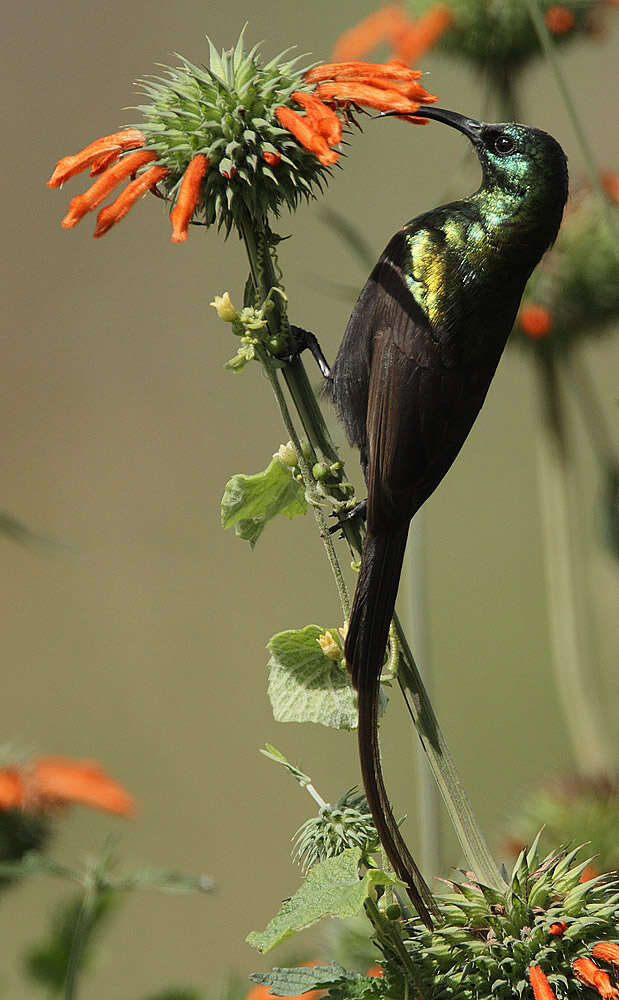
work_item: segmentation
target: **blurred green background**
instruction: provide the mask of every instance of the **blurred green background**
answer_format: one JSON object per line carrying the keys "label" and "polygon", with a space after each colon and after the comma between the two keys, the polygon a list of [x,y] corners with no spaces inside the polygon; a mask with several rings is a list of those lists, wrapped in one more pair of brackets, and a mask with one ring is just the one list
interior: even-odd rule
{"label": "blurred green background", "polygon": [[[0,739],[42,752],[95,757],[133,792],[141,804],[137,820],[125,823],[78,809],[61,822],[54,854],[68,861],[99,850],[109,832],[121,830],[120,852],[127,867],[143,862],[207,872],[219,882],[216,896],[195,898],[144,895],[128,898],[106,932],[101,953],[84,986],[83,997],[138,997],[174,982],[207,986],[235,968],[244,973],[268,964],[242,943],[249,929],[262,927],[300,879],[288,856],[290,836],[310,811],[310,800],[256,751],[268,739],[311,774],[323,797],[333,799],[359,779],[354,736],[273,722],[265,691],[265,642],[273,632],[310,623],[339,624],[337,596],[311,519],[271,525],[254,551],[219,526],[219,501],[232,473],[261,470],[284,437],[266,382],[255,367],[237,377],[221,368],[237,345],[207,303],[225,289],[239,303],[247,270],[240,244],[194,228],[186,245],[171,245],[165,206],[147,198],[105,240],[92,241],[92,217],[71,233],[59,227],[70,197],[85,189],[79,178],[59,194],[43,186],[58,158],[135,119],[133,80],[181,52],[196,63],[206,59],[206,31],[219,47],[233,43],[246,19],[248,42],[264,39],[267,56],[295,43],[318,59],[327,57],[338,34],[372,8],[365,2],[245,5],[238,1],[158,5],[132,0],[62,0],[6,8],[3,25],[5,300],[0,408],[3,467],[0,506],[67,547],[48,553],[2,541],[3,671]],[[539,415],[530,366],[512,349],[501,364],[484,410],[460,458],[427,507],[430,634],[437,710],[476,810],[495,844],[522,796],[543,779],[569,767],[569,752],[551,678],[535,467],[535,425]],[[377,254],[400,224],[443,199],[473,191],[478,176],[462,138],[441,128],[409,129],[396,121],[368,122],[364,134],[355,134],[344,171],[336,171],[325,202],[359,223]],[[362,285],[364,271],[320,218],[320,202],[280,221],[281,257],[293,320],[317,332],[329,358],[334,357],[351,305],[331,294],[329,281]],[[595,633],[592,678],[617,723],[617,568],[601,545],[592,511],[599,482],[578,420],[572,414],[584,508],[582,534]],[[619,21],[609,10],[607,37],[571,47],[561,58],[600,165],[619,169],[619,139],[614,123]],[[4,895],[0,908],[0,995],[21,998],[16,955],[46,927],[51,903],[68,895],[64,885],[35,883]],[[400,815],[408,811],[407,836],[415,843],[415,739],[396,699],[383,734],[386,776]],[[553,81],[541,64],[527,75],[522,99],[527,121],[554,133],[568,153],[572,176],[583,173],[582,157]],[[430,53],[421,63],[442,105],[481,117],[484,86],[463,67]],[[616,425],[618,343],[608,336],[585,347],[608,417]],[[445,857],[451,865],[462,862],[457,845],[445,829]],[[353,454],[348,472],[360,480]]]}

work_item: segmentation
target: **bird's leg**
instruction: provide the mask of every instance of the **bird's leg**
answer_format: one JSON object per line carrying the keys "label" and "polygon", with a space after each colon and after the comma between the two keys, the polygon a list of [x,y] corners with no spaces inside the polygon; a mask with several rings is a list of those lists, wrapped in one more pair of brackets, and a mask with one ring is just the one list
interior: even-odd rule
{"label": "bird's leg", "polygon": [[329,532],[332,534],[342,529],[344,524],[357,518],[366,519],[367,513],[367,498],[356,504],[343,514],[335,513],[333,516],[337,517],[337,522],[329,528]]}
{"label": "bird's leg", "polygon": [[290,329],[292,351],[282,354],[275,355],[279,360],[288,361],[301,354],[302,350],[309,350],[316,362],[322,374],[325,378],[329,378],[331,370],[315,335],[309,331],[296,325],[290,324],[289,331]]}

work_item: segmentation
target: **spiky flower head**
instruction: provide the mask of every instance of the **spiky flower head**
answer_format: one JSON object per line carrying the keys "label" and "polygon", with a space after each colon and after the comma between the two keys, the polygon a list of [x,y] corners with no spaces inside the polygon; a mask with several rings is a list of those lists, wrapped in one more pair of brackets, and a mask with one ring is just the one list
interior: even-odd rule
{"label": "spiky flower head", "polygon": [[300,827],[294,837],[293,858],[299,862],[305,871],[318,862],[340,854],[348,848],[359,847],[366,855],[371,853],[378,848],[378,837],[365,796],[355,788],[351,788],[341,796],[334,805],[326,804],[320,808],[317,816],[309,819]]}
{"label": "spiky flower head", "polygon": [[343,128],[350,120],[352,109],[363,106],[413,115],[421,105],[437,100],[418,81],[422,74],[396,60],[386,64],[357,62],[316,65],[304,70],[296,68],[300,57],[288,58],[289,49],[264,64],[259,57],[257,45],[245,53],[242,34],[233,50],[218,52],[209,40],[210,65],[199,67],[180,57],[181,66],[166,68],[162,76],[143,79],[138,83],[149,102],[139,106],[144,121],[106,136],[59,161],[47,185],[54,188],[88,167],[98,179],[85,193],[74,198],[62,225],[71,229],[87,213],[99,206],[121,181],[133,178],[116,199],[99,212],[94,236],[101,236],[126,214],[139,197],[151,190],[172,204],[173,241],[183,242],[191,221],[207,226],[215,223],[228,234],[234,225],[242,233],[249,223],[265,224],[269,213],[277,215],[284,204],[293,211],[300,201],[316,195],[339,159]]}
{"label": "spiky flower head", "polygon": [[[449,4],[453,16],[448,30],[441,36],[439,46],[459,58],[463,58],[486,71],[489,67],[500,74],[513,72],[541,54],[539,39],[527,5],[523,0],[502,0],[498,3],[481,0],[460,0]],[[576,37],[594,33],[597,26],[596,20],[606,5],[604,0],[564,0],[559,4],[550,0],[537,0],[547,28],[556,42],[561,45]],[[421,16],[434,5],[434,0],[408,0],[407,6],[413,17]]]}
{"label": "spiky flower head", "polygon": [[289,131],[279,124],[275,111],[282,106],[292,106],[291,94],[311,90],[303,81],[303,71],[298,68],[299,58],[287,58],[289,49],[262,65],[256,46],[244,52],[243,32],[233,50],[219,52],[209,39],[209,66],[200,67],[181,57],[180,66],[167,68],[162,76],[137,81],[149,102],[139,106],[145,120],[139,123],[148,147],[157,153],[157,161],[169,170],[162,185],[167,197],[174,199],[186,168],[196,155],[203,154],[208,160],[199,217],[207,226],[216,223],[228,231],[243,215],[263,217],[270,210],[276,214],[283,203],[293,210],[301,198],[308,198],[321,188],[329,167],[296,141]]}
{"label": "spiky flower head", "polygon": [[559,843],[588,843],[590,852],[595,856],[590,875],[619,868],[619,776],[610,777],[606,774],[591,776],[568,774],[554,779],[535,789],[520,804],[506,843],[508,849],[514,856],[535,831],[543,827],[541,842],[543,846]]}
{"label": "spiky flower head", "polygon": [[[537,839],[530,850],[521,852],[505,892],[482,885],[468,872],[466,882],[450,884],[450,892],[435,896],[443,919],[430,933],[418,918],[404,925],[404,941],[415,972],[415,982],[408,984],[424,998],[459,998],[476,1000],[512,1000],[515,996],[541,1000],[573,1000],[597,995],[583,988],[583,975],[590,974],[589,989],[610,997],[619,997],[619,992],[608,977],[615,975],[611,966],[594,961],[596,944],[618,940],[619,884],[615,873],[583,882],[579,881],[590,860],[576,861],[580,848],[568,853],[564,851],[539,859]],[[392,962],[387,965],[387,980],[398,977]],[[598,971],[599,990],[593,983]],[[608,982],[610,992],[600,993]]]}

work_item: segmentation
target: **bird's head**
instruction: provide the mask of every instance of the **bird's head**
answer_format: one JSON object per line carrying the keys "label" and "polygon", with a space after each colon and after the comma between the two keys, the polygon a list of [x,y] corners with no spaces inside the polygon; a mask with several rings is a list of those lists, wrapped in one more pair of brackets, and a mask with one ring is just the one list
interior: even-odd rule
{"label": "bird's head", "polygon": [[502,123],[484,123],[448,110],[434,107],[421,107],[418,115],[444,123],[462,132],[472,143],[482,166],[485,186],[497,185],[506,190],[520,189],[524,192],[530,186],[538,186],[553,181],[559,196],[563,190],[567,196],[567,160],[559,143],[549,134],[536,128],[512,122]]}
{"label": "bird's head", "polygon": [[550,134],[533,127],[512,122],[502,123],[485,123],[448,110],[431,106],[421,106],[415,117],[427,118],[441,122],[463,133],[473,145],[482,167],[483,181],[479,193],[487,199],[506,197],[519,206],[523,216],[537,219],[539,226],[547,232],[541,235],[547,245],[554,240],[559,227],[568,191],[567,159],[560,145]]}

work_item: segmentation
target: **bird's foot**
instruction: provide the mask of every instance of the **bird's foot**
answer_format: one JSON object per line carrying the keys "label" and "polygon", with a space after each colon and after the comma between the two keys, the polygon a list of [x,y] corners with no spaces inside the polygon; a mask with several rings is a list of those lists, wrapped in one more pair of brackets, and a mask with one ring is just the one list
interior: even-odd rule
{"label": "bird's foot", "polygon": [[329,528],[329,533],[333,534],[342,529],[345,523],[359,518],[365,521],[367,514],[367,499],[359,502],[344,513],[336,512],[330,516],[337,517],[337,522]]}
{"label": "bird's foot", "polygon": [[298,356],[305,350],[309,350],[316,362],[322,374],[325,378],[329,378],[331,371],[317,339],[314,334],[298,326],[290,324],[290,334],[292,350],[285,353],[274,355],[278,360],[289,362]]}

